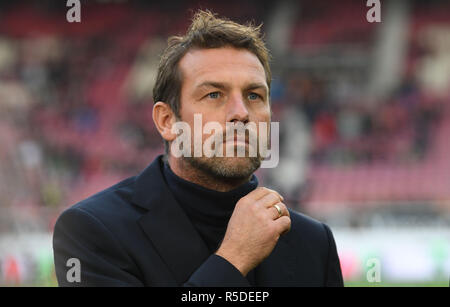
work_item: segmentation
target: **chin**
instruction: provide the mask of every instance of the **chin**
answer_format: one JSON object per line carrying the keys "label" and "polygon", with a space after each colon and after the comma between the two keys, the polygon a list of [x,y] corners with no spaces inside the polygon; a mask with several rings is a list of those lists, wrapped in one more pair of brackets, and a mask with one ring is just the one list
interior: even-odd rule
{"label": "chin", "polygon": [[241,168],[245,168],[252,167],[254,164],[253,159],[255,159],[256,158],[242,157],[220,157],[219,159],[218,157],[218,162],[223,164],[229,168],[237,169]]}
{"label": "chin", "polygon": [[199,169],[217,178],[230,179],[244,179],[249,177],[259,168],[261,163],[261,159],[256,157],[251,158],[249,157],[214,157],[212,158],[193,158],[189,159],[190,164]]}

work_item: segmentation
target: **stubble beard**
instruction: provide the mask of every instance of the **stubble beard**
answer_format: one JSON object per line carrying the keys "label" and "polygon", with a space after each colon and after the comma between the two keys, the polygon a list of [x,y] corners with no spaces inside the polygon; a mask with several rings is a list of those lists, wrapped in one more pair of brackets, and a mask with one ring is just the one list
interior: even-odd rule
{"label": "stubble beard", "polygon": [[239,180],[248,178],[261,166],[261,159],[258,155],[257,157],[186,157],[182,158],[194,168],[199,170],[208,175],[217,179],[234,180]]}

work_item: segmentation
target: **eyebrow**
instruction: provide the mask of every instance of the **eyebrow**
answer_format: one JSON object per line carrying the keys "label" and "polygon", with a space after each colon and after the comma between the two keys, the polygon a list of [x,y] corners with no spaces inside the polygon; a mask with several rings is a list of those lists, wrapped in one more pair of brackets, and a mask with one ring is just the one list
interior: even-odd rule
{"label": "eyebrow", "polygon": [[197,88],[208,87],[213,87],[218,88],[224,90],[228,88],[228,86],[226,84],[218,82],[209,81],[205,81],[197,86]]}
{"label": "eyebrow", "polygon": [[247,92],[248,91],[251,90],[260,89],[264,90],[264,91],[266,95],[268,94],[268,90],[266,85],[262,83],[252,83],[250,84],[246,87]]}
{"label": "eyebrow", "polygon": [[[198,85],[197,88],[208,87],[212,87],[220,89],[225,90],[230,87],[227,84],[219,82],[207,81],[205,81]],[[266,85],[262,83],[256,82],[258,83],[252,83],[248,84],[245,88],[245,91],[260,89],[264,90],[264,91],[266,95],[268,94],[268,90]]]}

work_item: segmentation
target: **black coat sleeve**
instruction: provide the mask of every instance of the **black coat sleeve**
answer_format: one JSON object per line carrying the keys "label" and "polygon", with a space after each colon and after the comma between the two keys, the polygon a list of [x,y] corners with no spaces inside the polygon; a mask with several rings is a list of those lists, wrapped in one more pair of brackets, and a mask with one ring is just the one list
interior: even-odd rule
{"label": "black coat sleeve", "polygon": [[249,287],[250,285],[248,281],[240,272],[240,271],[229,262],[220,256],[213,254],[193,273],[189,279],[183,286],[188,287],[223,287],[227,286],[232,287]]}
{"label": "black coat sleeve", "polygon": [[[53,237],[53,245],[55,268],[57,278],[59,286],[143,286],[142,282],[134,275],[130,272],[134,270],[130,266],[131,260],[117,241],[106,227],[95,217],[83,209],[75,208],[70,208],[64,212],[58,219],[55,225]],[[79,261],[80,267],[80,280],[70,282],[66,275],[73,275],[72,267],[67,265],[68,259],[75,258]]]}
{"label": "black coat sleeve", "polygon": [[325,286],[330,287],[343,287],[344,285],[341,269],[340,263],[334,238],[332,233],[330,229],[327,225],[323,224],[328,238],[328,252],[326,272]]}

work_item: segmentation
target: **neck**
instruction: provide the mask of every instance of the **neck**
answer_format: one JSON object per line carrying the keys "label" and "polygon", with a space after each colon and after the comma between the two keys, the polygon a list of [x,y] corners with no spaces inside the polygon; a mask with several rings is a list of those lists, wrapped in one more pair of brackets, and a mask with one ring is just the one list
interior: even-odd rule
{"label": "neck", "polygon": [[238,179],[218,178],[211,175],[205,172],[194,167],[181,158],[176,158],[169,154],[168,158],[168,162],[171,169],[176,175],[183,179],[209,189],[214,190],[221,192],[227,192],[232,190],[240,186],[246,182],[248,182],[251,177],[250,175],[248,178]]}

